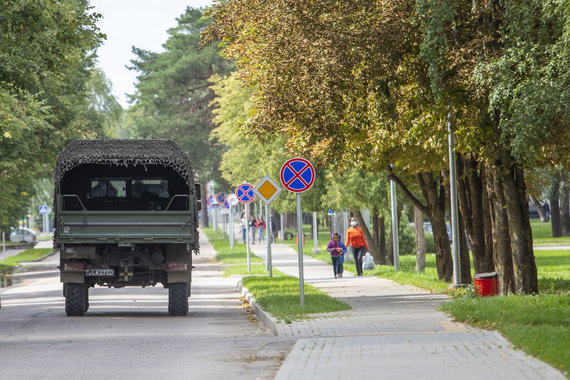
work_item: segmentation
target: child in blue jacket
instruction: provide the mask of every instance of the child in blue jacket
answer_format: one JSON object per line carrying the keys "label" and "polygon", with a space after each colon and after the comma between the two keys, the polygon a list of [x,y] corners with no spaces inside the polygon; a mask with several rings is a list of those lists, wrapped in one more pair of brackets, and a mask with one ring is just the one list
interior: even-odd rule
{"label": "child in blue jacket", "polygon": [[331,236],[331,240],[327,246],[327,250],[331,255],[332,262],[333,266],[334,276],[336,278],[342,277],[343,269],[343,264],[342,262],[343,256],[346,251],[346,246],[341,242],[340,238],[340,234],[335,232]]}

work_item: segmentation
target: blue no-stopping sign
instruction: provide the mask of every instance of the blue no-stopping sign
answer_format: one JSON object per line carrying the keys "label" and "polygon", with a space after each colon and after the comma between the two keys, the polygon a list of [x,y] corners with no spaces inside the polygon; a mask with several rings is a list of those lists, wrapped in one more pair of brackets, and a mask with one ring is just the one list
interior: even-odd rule
{"label": "blue no-stopping sign", "polygon": [[284,163],[281,169],[281,182],[286,189],[292,192],[298,193],[306,191],[313,185],[315,178],[315,170],[312,164],[308,161],[302,158],[293,158]]}
{"label": "blue no-stopping sign", "polygon": [[255,198],[255,194],[253,190],[253,186],[252,185],[247,183],[242,183],[244,184],[239,185],[236,190],[236,195],[239,202],[244,203],[248,203],[252,202]]}

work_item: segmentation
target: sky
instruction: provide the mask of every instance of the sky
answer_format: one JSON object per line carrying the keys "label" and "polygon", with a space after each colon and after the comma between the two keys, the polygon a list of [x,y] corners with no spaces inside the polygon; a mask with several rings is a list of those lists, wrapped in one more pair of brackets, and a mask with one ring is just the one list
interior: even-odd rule
{"label": "sky", "polygon": [[107,77],[112,82],[113,94],[125,109],[129,107],[125,93],[134,94],[137,73],[126,68],[131,65],[130,61],[136,58],[132,53],[132,46],[146,50],[157,52],[163,51],[162,45],[168,38],[167,30],[177,25],[176,19],[183,13],[188,6],[195,8],[204,7],[212,4],[212,0],[91,0],[90,5],[95,8],[91,11],[102,14],[102,18],[98,23],[101,32],[106,34],[107,38],[102,46],[97,50],[98,60],[98,67],[102,69]]}

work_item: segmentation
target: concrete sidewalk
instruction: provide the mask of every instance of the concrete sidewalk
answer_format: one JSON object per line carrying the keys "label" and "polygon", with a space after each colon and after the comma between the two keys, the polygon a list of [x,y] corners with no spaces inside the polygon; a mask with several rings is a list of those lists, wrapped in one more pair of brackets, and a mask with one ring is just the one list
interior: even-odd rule
{"label": "concrete sidewalk", "polygon": [[[304,257],[304,278],[305,282],[350,305],[353,310],[315,315],[310,319],[289,323],[280,322],[253,304],[259,318],[278,336],[298,338],[296,345],[279,370],[276,379],[438,379],[565,379],[564,375],[550,366],[511,347],[510,343],[497,332],[480,330],[451,320],[447,315],[436,310],[441,303],[448,300],[447,296],[428,292],[411,286],[399,285],[389,280],[369,276],[357,277],[345,270],[343,278],[334,279],[332,265],[312,258],[307,253]],[[298,277],[298,253],[286,244],[273,244],[272,249],[272,262],[274,267],[289,275]],[[266,245],[251,245],[251,251],[265,260]],[[354,266],[354,262],[345,262],[345,266]]]}

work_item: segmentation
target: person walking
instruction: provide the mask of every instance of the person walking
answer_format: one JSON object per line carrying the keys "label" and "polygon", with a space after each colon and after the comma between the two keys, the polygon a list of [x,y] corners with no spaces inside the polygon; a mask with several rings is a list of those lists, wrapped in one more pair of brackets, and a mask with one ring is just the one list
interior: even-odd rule
{"label": "person walking", "polygon": [[352,225],[348,229],[346,233],[347,238],[346,245],[352,247],[352,252],[355,260],[355,264],[358,276],[362,276],[363,269],[362,268],[362,260],[368,247],[364,235],[363,231],[357,224],[356,217],[351,217],[350,224]]}
{"label": "person walking", "polygon": [[265,233],[266,225],[262,215],[259,215],[256,224],[257,230],[259,237],[259,242],[260,244],[265,241]]}
{"label": "person walking", "polygon": [[338,277],[343,277],[345,255],[347,251],[347,249],[345,245],[342,241],[342,237],[339,233],[339,242],[341,245],[341,246],[343,249],[342,255],[341,255],[338,269],[337,273]]}
{"label": "person walking", "polygon": [[342,277],[341,264],[341,260],[343,252],[346,248],[340,241],[340,235],[336,232],[331,235],[331,240],[327,246],[327,250],[330,253],[333,267],[334,278],[338,278]]}
{"label": "person walking", "polygon": [[254,216],[252,215],[250,215],[250,219],[248,223],[249,228],[251,236],[251,244],[255,244],[256,225],[256,221]]}
{"label": "person walking", "polygon": [[270,242],[274,243],[275,242],[277,238],[277,234],[275,220],[274,222],[272,215],[270,218],[270,228],[272,241]]}

